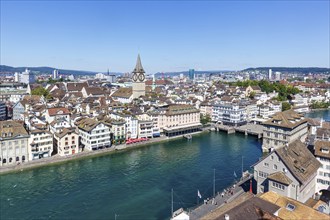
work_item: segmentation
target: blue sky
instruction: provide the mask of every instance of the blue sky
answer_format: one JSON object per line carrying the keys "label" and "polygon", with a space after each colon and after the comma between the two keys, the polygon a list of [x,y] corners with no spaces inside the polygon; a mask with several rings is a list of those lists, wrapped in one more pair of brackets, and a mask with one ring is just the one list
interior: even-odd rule
{"label": "blue sky", "polygon": [[112,71],[131,72],[135,65],[137,54],[140,53],[143,66],[148,73],[187,70],[191,68],[198,70],[238,70],[249,67],[272,66],[305,67],[330,67],[329,22],[329,1],[182,1],[178,2],[172,1],[54,1],[47,2],[37,1],[1,1],[0,61],[2,65],[21,66],[49,66],[64,69],[75,69],[105,72],[108,68]]}

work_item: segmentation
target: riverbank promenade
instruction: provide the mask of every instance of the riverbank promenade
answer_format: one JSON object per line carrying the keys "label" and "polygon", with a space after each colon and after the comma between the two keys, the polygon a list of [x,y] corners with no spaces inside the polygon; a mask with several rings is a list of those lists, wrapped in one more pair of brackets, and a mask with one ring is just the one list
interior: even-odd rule
{"label": "riverbank promenade", "polygon": [[201,205],[189,212],[190,220],[193,220],[206,219],[205,216],[206,216],[213,212],[217,209],[229,203],[245,194],[247,189],[244,186],[249,183],[249,180],[254,176],[251,174],[247,174],[249,175],[245,175],[243,179],[237,183],[227,188],[222,192],[218,192],[214,198],[209,198],[203,199],[203,204]]}

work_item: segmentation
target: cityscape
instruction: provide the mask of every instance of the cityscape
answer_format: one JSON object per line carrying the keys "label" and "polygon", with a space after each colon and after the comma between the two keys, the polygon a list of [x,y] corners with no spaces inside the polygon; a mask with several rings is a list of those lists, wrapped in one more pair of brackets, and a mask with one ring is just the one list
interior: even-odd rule
{"label": "cityscape", "polygon": [[[217,219],[330,219],[330,82],[329,19],[329,1],[311,2],[300,1],[262,2],[111,2],[49,2],[1,2],[0,118],[0,219],[170,219],[174,220]],[[220,35],[205,36],[213,32],[213,28],[227,27],[229,35],[241,29],[252,36],[240,36],[241,53],[233,54],[234,45],[228,50],[226,43],[238,37]],[[265,9],[275,10],[279,8],[283,9],[283,17],[273,20],[273,15],[265,18],[275,30],[270,28],[255,14],[244,17],[245,11],[241,6],[254,12]],[[182,38],[181,34],[195,25],[204,31],[204,36],[193,32]],[[108,45],[101,49],[105,37],[93,33],[104,28],[105,35],[122,31],[107,38]],[[183,7],[202,15],[187,20],[188,11],[182,12]],[[232,20],[221,20],[232,16],[230,10],[237,10],[243,14]],[[61,17],[56,18],[47,16],[58,9],[63,9]],[[173,9],[168,17],[156,14],[166,9]],[[25,38],[17,34],[17,27],[26,30]],[[33,12],[27,19],[19,13],[26,10]],[[56,39],[46,33],[60,30]],[[258,39],[266,30],[270,34],[263,40]],[[101,13],[107,10],[114,12],[108,17]],[[269,54],[263,52],[269,39]],[[9,12],[15,8],[20,15],[15,16]],[[253,53],[248,52],[250,44],[255,47]],[[70,13],[76,6],[81,12]],[[43,15],[45,20],[36,22]],[[135,22],[135,13],[140,14]],[[283,38],[278,32],[288,35]],[[220,54],[213,50],[222,50]],[[43,50],[45,44],[50,46]]]}

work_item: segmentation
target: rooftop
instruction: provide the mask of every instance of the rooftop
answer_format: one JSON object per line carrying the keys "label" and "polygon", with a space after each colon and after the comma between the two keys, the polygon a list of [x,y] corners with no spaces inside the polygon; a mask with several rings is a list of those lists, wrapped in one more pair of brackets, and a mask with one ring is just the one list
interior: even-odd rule
{"label": "rooftop", "polygon": [[291,109],[283,112],[279,112],[274,115],[271,119],[263,123],[265,125],[269,125],[273,126],[289,128],[292,129],[304,123],[307,123],[307,121],[302,114],[298,113]]}
{"label": "rooftop", "polygon": [[261,195],[260,198],[281,207],[281,208],[278,212],[278,216],[282,219],[291,219],[289,220],[299,219],[324,220],[329,219],[329,216],[328,216],[313,209],[302,203],[290,198],[282,196],[274,192],[270,191]]}

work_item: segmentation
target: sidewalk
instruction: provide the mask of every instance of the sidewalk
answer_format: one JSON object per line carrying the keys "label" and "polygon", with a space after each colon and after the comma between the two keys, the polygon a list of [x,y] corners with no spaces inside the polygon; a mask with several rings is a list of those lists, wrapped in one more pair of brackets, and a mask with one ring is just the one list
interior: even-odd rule
{"label": "sidewalk", "polygon": [[189,214],[190,218],[190,220],[195,220],[200,219],[204,216],[212,212],[216,209],[232,201],[236,198],[244,194],[245,194],[245,192],[241,186],[245,182],[248,180],[244,180],[246,181],[236,183],[232,186],[229,187],[222,192],[218,192],[214,199],[212,198],[208,198],[204,199],[204,203],[190,212]]}

